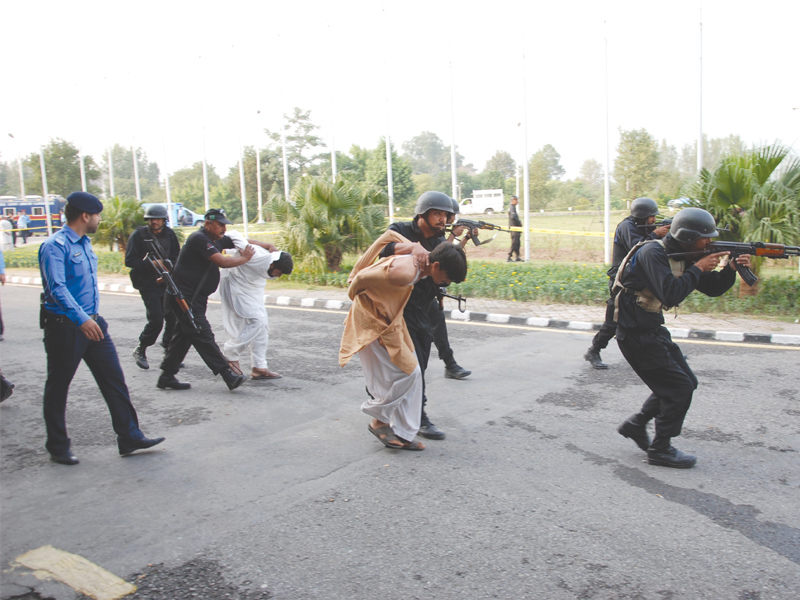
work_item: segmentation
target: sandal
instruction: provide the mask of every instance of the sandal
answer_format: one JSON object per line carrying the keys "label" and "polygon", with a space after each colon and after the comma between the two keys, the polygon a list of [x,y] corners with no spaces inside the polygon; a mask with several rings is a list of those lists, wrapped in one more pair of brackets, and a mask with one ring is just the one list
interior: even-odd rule
{"label": "sandal", "polygon": [[403,450],[421,451],[425,449],[425,445],[417,441],[410,442],[396,436],[393,432],[390,426],[385,426],[375,429],[368,423],[368,430],[374,435],[388,448]]}

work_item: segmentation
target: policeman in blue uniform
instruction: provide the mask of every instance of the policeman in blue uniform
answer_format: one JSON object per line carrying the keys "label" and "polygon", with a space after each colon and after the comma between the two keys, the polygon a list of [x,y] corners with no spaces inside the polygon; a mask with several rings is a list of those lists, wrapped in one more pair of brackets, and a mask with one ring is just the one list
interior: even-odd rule
{"label": "policeman in blue uniform", "polygon": [[81,360],[85,362],[95,378],[110,412],[120,455],[127,455],[135,451],[152,447],[164,441],[163,437],[148,439],[140,430],[136,412],[132,404],[114,344],[108,332],[106,321],[98,314],[99,296],[97,273],[97,258],[87,235],[96,232],[103,207],[98,198],[86,192],[76,192],[68,196],[65,211],[67,224],[39,247],[39,261],[44,290],[41,317],[47,361],[47,378],[45,386],[43,410],[47,433],[46,447],[53,461],[66,465],[77,465],[79,461],[72,451],[66,427],[65,417],[68,389]]}

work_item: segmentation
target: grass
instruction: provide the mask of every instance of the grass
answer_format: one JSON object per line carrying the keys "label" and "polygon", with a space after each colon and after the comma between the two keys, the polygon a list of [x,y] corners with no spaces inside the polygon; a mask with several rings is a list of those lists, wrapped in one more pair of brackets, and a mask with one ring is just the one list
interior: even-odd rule
{"label": "grass", "polygon": [[[470,265],[468,278],[465,282],[451,286],[452,293],[473,297],[525,302],[603,305],[608,295],[606,265],[602,264],[603,238],[598,236],[534,233],[530,235],[532,260],[527,263],[506,263],[505,257],[508,244],[500,237],[509,235],[502,232],[493,243],[478,247],[468,246]],[[760,293],[754,297],[738,298],[738,287],[718,298],[710,298],[702,294],[692,294],[683,302],[682,309],[694,312],[725,314],[745,314],[795,319],[800,312],[800,281],[795,260],[768,261],[761,272]],[[292,275],[270,285],[284,289],[332,287],[345,289],[348,275],[357,257],[347,256],[340,273],[316,273],[296,267]],[[531,227],[536,227],[588,232],[603,229],[597,215],[578,214],[574,215],[547,215],[532,219]],[[38,269],[37,246],[16,249],[5,254],[7,268]],[[101,273],[128,274],[122,254],[96,248]],[[249,236],[279,245],[275,223],[250,227]],[[489,220],[499,225],[504,225],[505,216]]]}

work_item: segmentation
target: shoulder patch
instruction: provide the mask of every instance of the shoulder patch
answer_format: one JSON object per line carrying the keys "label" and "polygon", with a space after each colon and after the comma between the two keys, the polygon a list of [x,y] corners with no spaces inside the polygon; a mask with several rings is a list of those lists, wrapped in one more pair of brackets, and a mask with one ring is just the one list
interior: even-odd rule
{"label": "shoulder patch", "polygon": [[55,237],[54,235],[54,242],[59,244],[63,246],[64,244],[65,246],[65,241],[63,237],[64,236],[60,236],[56,235]]}

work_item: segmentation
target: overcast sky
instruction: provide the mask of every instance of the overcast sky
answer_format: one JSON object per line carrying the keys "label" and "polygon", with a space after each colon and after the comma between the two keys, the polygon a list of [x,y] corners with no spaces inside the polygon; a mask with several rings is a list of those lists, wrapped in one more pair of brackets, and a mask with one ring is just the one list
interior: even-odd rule
{"label": "overcast sky", "polygon": [[750,145],[777,141],[800,149],[800,79],[796,74],[800,1],[731,2],[727,0],[505,2],[466,3],[433,0],[292,2],[270,0],[209,3],[174,1],[103,2],[6,0],[3,12],[3,93],[0,102],[0,158],[10,162],[55,138],[66,139],[97,159],[113,143],[138,146],[170,173],[204,158],[223,176],[236,163],[239,145],[267,145],[264,129],[279,130],[282,115],[296,106],[309,111],[327,145],[347,153],[353,143],[372,149],[388,131],[396,147],[424,131],[433,131],[449,146],[454,135],[459,152],[480,171],[498,149],[523,157],[527,119],[527,154],[551,143],[561,155],[568,179],[576,176],[585,159],[606,160],[605,54],[608,47],[609,125],[612,162],[619,129],[644,129],[678,148],[697,139],[700,127],[700,21],[703,25],[703,130],[710,138],[738,134]]}

